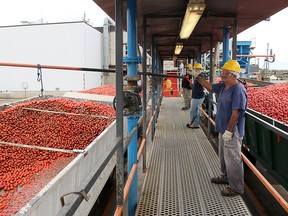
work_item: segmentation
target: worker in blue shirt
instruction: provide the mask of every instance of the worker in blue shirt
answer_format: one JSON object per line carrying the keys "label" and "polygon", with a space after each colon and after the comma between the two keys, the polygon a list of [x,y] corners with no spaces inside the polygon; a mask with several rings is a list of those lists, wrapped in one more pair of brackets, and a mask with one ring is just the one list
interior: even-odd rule
{"label": "worker in blue shirt", "polygon": [[230,185],[220,192],[222,196],[232,196],[239,195],[244,193],[244,173],[243,164],[241,156],[241,147],[244,134],[245,118],[245,112],[247,105],[247,97],[246,90],[242,84],[238,82],[240,71],[240,64],[235,60],[229,60],[223,65],[222,69],[221,78],[222,82],[215,84],[211,84],[199,75],[199,72],[191,71],[191,74],[197,79],[199,83],[209,91],[212,91],[218,94],[218,104],[215,122],[216,122],[215,129],[219,134],[219,145],[220,171],[220,177],[211,177],[211,182],[215,184],[226,184]]}
{"label": "worker in blue shirt", "polygon": [[[204,89],[200,83],[195,79],[192,89],[192,97],[190,111],[190,124],[189,122],[186,126],[189,128],[194,129],[199,128],[200,114],[200,108],[203,102],[205,94],[204,93]],[[201,64],[200,63],[196,63],[194,66],[194,70],[195,70],[200,73],[199,76],[203,77],[204,79],[204,75],[200,72],[203,68]]]}
{"label": "worker in blue shirt", "polygon": [[[188,74],[187,73],[183,79],[181,84],[182,90],[184,101],[184,107],[182,107],[182,110],[188,110],[190,108],[191,98],[192,82],[192,76]],[[192,69],[192,64],[187,64],[187,70]]]}

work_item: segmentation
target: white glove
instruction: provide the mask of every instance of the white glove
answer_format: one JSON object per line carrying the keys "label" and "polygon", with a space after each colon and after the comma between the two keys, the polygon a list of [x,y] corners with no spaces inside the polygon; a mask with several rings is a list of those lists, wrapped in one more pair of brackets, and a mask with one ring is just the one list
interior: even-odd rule
{"label": "white glove", "polygon": [[190,74],[195,78],[202,72],[198,72],[194,70],[189,70]]}
{"label": "white glove", "polygon": [[232,138],[233,133],[227,130],[226,129],[223,135],[222,136],[222,140],[223,138],[224,142],[227,142],[233,139]]}

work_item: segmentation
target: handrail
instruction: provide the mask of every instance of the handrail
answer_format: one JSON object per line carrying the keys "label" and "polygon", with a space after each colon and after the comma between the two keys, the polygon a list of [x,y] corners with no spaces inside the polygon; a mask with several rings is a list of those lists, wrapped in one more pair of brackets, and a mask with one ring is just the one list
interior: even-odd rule
{"label": "handrail", "polygon": [[213,125],[214,127],[216,125],[212,118],[204,111],[202,107],[200,107],[200,110],[203,114]]}
{"label": "handrail", "polygon": [[48,69],[53,69],[70,70],[82,71],[105,72],[115,73],[115,70],[105,69],[90,68],[80,67],[61,66],[47,65],[31,64],[15,63],[0,62],[0,66],[17,67],[21,67],[38,68],[40,66],[43,70],[43,68]]}
{"label": "handrail", "polygon": [[[14,63],[4,62],[0,62],[0,66],[15,67],[37,68],[46,69],[52,69],[65,70],[84,71],[95,72],[99,72],[116,73],[116,70],[108,69],[89,68],[85,67],[80,67],[64,66],[46,65],[36,64],[32,64]],[[183,78],[183,76],[165,74],[147,73],[142,72],[138,72],[138,74],[143,75],[150,76],[161,77],[165,78],[168,77],[179,78]]]}
{"label": "handrail", "polygon": [[[242,152],[241,154],[242,158],[244,162],[248,165],[251,170],[258,178],[271,194],[279,203],[284,209],[287,213],[288,211],[288,204],[286,201],[274,188],[265,178],[257,169],[247,158]],[[208,117],[208,119],[215,127],[215,122],[206,114],[202,108],[200,108],[205,117]]]}

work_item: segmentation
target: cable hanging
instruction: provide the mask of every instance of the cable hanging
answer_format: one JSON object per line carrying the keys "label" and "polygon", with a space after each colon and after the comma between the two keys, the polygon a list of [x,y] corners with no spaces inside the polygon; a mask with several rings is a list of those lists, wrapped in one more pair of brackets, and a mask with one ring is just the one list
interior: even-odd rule
{"label": "cable hanging", "polygon": [[40,64],[37,64],[37,81],[40,82],[41,82],[41,86],[40,95],[38,96],[42,97],[43,95],[44,88],[43,87],[43,83],[42,72]]}

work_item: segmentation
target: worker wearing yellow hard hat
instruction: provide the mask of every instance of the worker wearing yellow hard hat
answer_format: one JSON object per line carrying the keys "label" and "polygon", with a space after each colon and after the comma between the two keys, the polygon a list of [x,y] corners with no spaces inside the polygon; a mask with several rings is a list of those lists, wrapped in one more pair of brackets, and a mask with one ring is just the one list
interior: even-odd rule
{"label": "worker wearing yellow hard hat", "polygon": [[200,63],[196,63],[194,66],[194,69],[203,69],[202,65]]}
{"label": "worker wearing yellow hard hat", "polygon": [[192,64],[188,63],[186,66],[186,68],[191,69],[192,69]]}
{"label": "worker wearing yellow hard hat", "polygon": [[[200,118],[200,107],[201,107],[204,100],[204,95],[205,97],[204,90],[204,89],[200,83],[195,79],[193,84],[192,91],[192,96],[190,110],[190,122],[187,124],[186,125],[188,128],[195,129],[199,128]],[[199,73],[201,73],[197,76],[200,76],[204,78],[204,76],[201,72],[201,71],[203,68],[201,64],[200,63],[196,63],[193,68]]]}
{"label": "worker wearing yellow hard hat", "polygon": [[237,77],[235,78],[239,78],[241,69],[240,68],[240,67],[239,63],[235,60],[228,60],[222,67],[223,70],[226,70],[233,74],[235,76]]}
{"label": "worker wearing yellow hard hat", "polygon": [[209,91],[214,92],[218,95],[218,99],[217,112],[215,120],[216,124],[215,127],[215,131],[219,133],[219,148],[220,170],[219,176],[211,178],[211,183],[218,184],[228,184],[228,187],[221,191],[221,195],[227,197],[239,195],[244,193],[244,177],[243,164],[241,156],[241,147],[244,134],[245,120],[245,116],[244,116],[247,105],[247,97],[246,90],[242,84],[236,79],[239,77],[240,69],[239,63],[235,60],[229,60],[223,65],[222,69],[221,78],[222,82],[211,84],[202,77],[198,75],[201,74],[195,70],[191,71],[191,73],[198,82]]}

